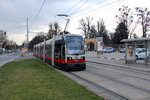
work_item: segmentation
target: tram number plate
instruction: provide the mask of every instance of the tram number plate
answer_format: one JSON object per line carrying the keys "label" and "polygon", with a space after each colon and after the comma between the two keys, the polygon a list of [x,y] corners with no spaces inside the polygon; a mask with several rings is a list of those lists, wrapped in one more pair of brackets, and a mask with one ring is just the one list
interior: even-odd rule
{"label": "tram number plate", "polygon": [[75,60],[77,63],[78,61],[78,57],[76,55]]}

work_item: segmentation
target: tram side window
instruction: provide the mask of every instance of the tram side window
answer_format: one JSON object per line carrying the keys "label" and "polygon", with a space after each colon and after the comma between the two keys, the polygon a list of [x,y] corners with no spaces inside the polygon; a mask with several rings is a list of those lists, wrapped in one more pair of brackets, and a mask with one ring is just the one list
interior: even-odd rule
{"label": "tram side window", "polygon": [[43,46],[41,46],[40,54],[43,54]]}
{"label": "tram side window", "polygon": [[49,48],[49,55],[51,58],[52,54],[51,56],[52,51],[51,53],[52,49],[52,45],[50,43]]}
{"label": "tram side window", "polygon": [[50,58],[51,56],[51,51],[52,47],[51,49],[51,44],[48,44],[46,47],[47,51],[46,49],[47,53],[46,53]]}
{"label": "tram side window", "polygon": [[55,52],[54,50],[55,57],[56,59],[60,59],[61,57],[61,43],[56,43],[55,46]]}
{"label": "tram side window", "polygon": [[46,45],[45,48],[45,55],[48,56],[48,45]]}
{"label": "tram side window", "polygon": [[59,40],[55,42],[55,49],[54,53],[55,55],[55,59],[59,59],[62,58],[62,40]]}
{"label": "tram side window", "polygon": [[39,47],[37,47],[37,52],[39,55]]}
{"label": "tram side window", "polygon": [[61,48],[62,54],[61,55],[62,59],[65,59],[65,43],[64,45],[63,43]]}

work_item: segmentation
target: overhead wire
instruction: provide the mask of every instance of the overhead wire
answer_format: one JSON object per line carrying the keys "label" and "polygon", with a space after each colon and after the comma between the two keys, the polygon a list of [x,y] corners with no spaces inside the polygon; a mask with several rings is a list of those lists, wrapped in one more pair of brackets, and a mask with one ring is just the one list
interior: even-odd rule
{"label": "overhead wire", "polygon": [[104,2],[105,1],[106,1],[108,0],[105,0],[101,1],[94,3],[95,4],[91,6],[91,5],[86,7],[86,8],[80,10],[80,12],[87,9],[91,8],[91,7],[99,4]]}
{"label": "overhead wire", "polygon": [[[24,24],[24,21],[23,22],[19,22],[19,23],[16,22],[15,24],[7,25],[7,26],[3,26],[3,29],[9,29],[15,26],[17,27],[18,26],[18,24]],[[17,23],[17,24],[16,23]]]}
{"label": "overhead wire", "polygon": [[[83,9],[81,9],[88,2],[88,0],[86,0],[78,9],[75,10],[71,15],[73,15],[73,16],[71,17],[71,20],[72,18],[76,18],[79,17],[85,14],[90,13],[96,11],[98,9],[100,9],[110,5],[112,5],[121,1],[124,1],[124,0],[117,0],[110,3],[108,3],[102,6],[101,6],[94,9],[89,10],[87,12],[82,13],[80,15],[74,15],[77,11],[82,11],[90,7],[89,6]],[[101,4],[100,3],[101,3],[108,0],[100,1],[100,2],[95,3],[95,5]],[[64,23],[65,22],[65,20],[61,21],[61,23]],[[77,7],[77,4],[80,4],[78,3],[76,4]],[[75,7],[74,5],[72,8]],[[71,10],[68,10],[68,11],[71,11]],[[91,6],[90,6],[91,7]],[[81,9],[81,10],[80,9]]]}
{"label": "overhead wire", "polygon": [[30,28],[31,29],[38,17],[46,1],[47,0],[44,0],[40,8],[33,21]]}
{"label": "overhead wire", "polygon": [[[66,11],[65,10],[65,14],[69,12],[74,8],[79,5],[82,0],[79,0],[78,2],[74,4],[71,8]],[[59,18],[54,22],[61,20],[61,18]],[[64,20],[63,21],[64,23]]]}
{"label": "overhead wire", "polygon": [[71,11],[71,10],[79,4],[81,4],[79,3],[83,0],[79,0],[77,3],[68,10],[64,13],[67,13]]}
{"label": "overhead wire", "polygon": [[[74,15],[70,18],[73,18],[80,17],[80,16],[94,11],[98,9],[100,9],[107,6],[117,3],[120,1],[124,1],[122,0],[116,0],[116,1],[109,3],[94,9],[88,11],[84,13],[82,13],[79,15]],[[102,1],[101,1],[94,4],[95,5],[96,5],[105,1],[108,1],[106,0]],[[89,6],[83,9],[81,10],[84,10],[88,8]],[[65,21],[60,22],[63,23]],[[90,6],[90,7],[91,7],[92,6]],[[75,13],[74,12],[74,14],[75,14]]]}
{"label": "overhead wire", "polygon": [[86,0],[81,6],[72,13],[69,15],[72,15],[82,8],[88,1],[89,0]]}
{"label": "overhead wire", "polygon": [[[106,4],[102,6],[96,8],[88,11],[84,13],[82,13],[79,15],[75,15],[71,17],[73,19],[81,16],[88,13],[93,12],[98,9],[100,9],[106,7],[110,5],[113,6],[111,5],[115,6],[116,4],[117,2],[117,4],[120,3],[123,1],[125,0],[116,0],[116,1],[109,3]],[[76,21],[76,23],[77,23],[77,22]],[[121,2],[120,2],[120,1],[121,1]]]}
{"label": "overhead wire", "polygon": [[[69,15],[72,15],[82,8],[88,1],[89,0],[86,0],[81,6],[72,13]],[[78,5],[81,1],[81,0],[79,2],[72,7],[73,8]],[[66,21],[64,20],[60,23],[64,23]],[[68,12],[70,11],[69,9]]]}
{"label": "overhead wire", "polygon": [[[7,26],[3,26],[3,28],[2,29],[6,31],[6,32],[11,30],[12,32],[14,28],[14,30],[17,29],[19,28],[17,27],[22,27],[24,23],[25,22],[19,22],[21,23],[13,24],[8,26],[7,24]],[[17,25],[20,24],[19,26]],[[24,26],[25,26],[25,25],[24,24]]]}
{"label": "overhead wire", "polygon": [[120,1],[124,1],[122,0],[116,0],[116,1],[106,4],[102,6],[96,8],[88,11],[84,13],[82,13],[79,15],[74,15],[72,18],[81,16],[82,15],[92,12],[96,11],[97,9],[101,9],[102,8],[116,3]]}
{"label": "overhead wire", "polygon": [[7,32],[14,31],[12,30],[20,29],[26,27],[26,25],[22,26],[14,28],[7,30]]}

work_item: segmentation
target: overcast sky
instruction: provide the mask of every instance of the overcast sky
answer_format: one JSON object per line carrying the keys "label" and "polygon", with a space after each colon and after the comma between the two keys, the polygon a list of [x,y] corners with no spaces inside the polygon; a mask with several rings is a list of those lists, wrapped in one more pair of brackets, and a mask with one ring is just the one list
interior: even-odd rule
{"label": "overcast sky", "polygon": [[[72,33],[79,34],[81,34],[81,30],[78,30],[79,24],[79,20],[82,18],[86,18],[84,17],[89,16],[93,18],[92,23],[96,25],[96,21],[100,18],[103,18],[105,22],[107,28],[109,32],[114,32],[114,31],[116,27],[115,15],[118,14],[118,9],[124,5],[125,6],[129,6],[132,10],[136,7],[147,7],[149,11],[150,10],[149,5],[150,5],[150,1],[148,0],[0,0],[0,29],[1,29],[7,32],[8,38],[11,40],[13,40],[19,44],[23,44],[21,43],[26,40],[26,19],[29,18],[29,40],[30,40],[37,34],[32,32],[48,32],[48,26],[50,22],[54,22],[57,21],[60,25],[63,31],[65,23],[65,21],[61,18],[55,16],[58,14],[66,14],[70,15],[71,19],[68,30]],[[38,12],[44,1],[46,1],[45,2],[41,10],[38,15],[38,13]],[[37,14],[37,18],[35,18]]]}

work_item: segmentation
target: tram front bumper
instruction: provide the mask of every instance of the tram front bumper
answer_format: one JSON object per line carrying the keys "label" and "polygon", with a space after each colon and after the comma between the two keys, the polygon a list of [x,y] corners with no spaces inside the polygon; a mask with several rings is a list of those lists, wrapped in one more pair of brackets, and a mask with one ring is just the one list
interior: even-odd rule
{"label": "tram front bumper", "polygon": [[67,69],[69,70],[74,69],[86,69],[86,63],[84,62],[80,62],[78,63],[67,63],[66,68]]}

